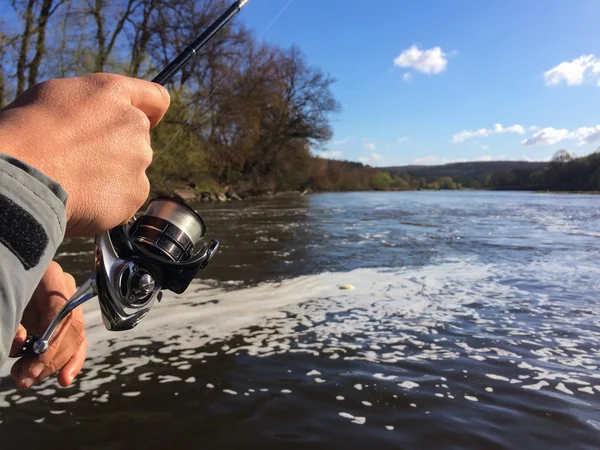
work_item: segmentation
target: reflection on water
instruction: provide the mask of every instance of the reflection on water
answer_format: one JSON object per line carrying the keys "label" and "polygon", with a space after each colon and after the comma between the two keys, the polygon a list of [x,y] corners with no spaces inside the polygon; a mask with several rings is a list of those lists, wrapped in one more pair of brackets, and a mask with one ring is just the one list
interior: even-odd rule
{"label": "reflection on water", "polygon": [[[506,193],[416,193],[329,194],[222,205],[202,209],[210,237],[220,238],[224,246],[200,279],[182,296],[168,295],[136,329],[121,333],[108,333],[101,324],[97,304],[85,305],[91,355],[75,387],[63,390],[51,379],[29,393],[17,393],[8,379],[0,380],[0,443],[36,448],[42,445],[70,448],[256,448],[597,448],[600,444],[600,307],[597,302],[600,199],[592,196],[554,196]],[[90,243],[66,242],[57,260],[84,279]],[[353,284],[353,290],[339,290],[341,284]]]}

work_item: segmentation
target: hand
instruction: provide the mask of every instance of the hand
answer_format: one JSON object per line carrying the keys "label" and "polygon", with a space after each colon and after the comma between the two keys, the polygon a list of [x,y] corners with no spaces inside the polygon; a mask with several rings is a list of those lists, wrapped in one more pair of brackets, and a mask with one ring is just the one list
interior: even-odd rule
{"label": "hand", "polygon": [[33,166],[63,186],[68,193],[67,208],[67,236],[92,236],[127,222],[143,204],[149,194],[149,183],[145,171],[151,162],[153,154],[150,144],[150,131],[162,118],[169,106],[170,100],[167,90],[155,83],[117,75],[95,74],[84,77],[49,80],[30,88],[0,112],[0,140],[4,146],[1,151]]}
{"label": "hand", "polygon": [[[83,312],[81,307],[77,307],[64,320],[54,334],[47,352],[38,357],[23,357],[14,364],[11,370],[11,374],[19,389],[26,389],[54,373],[58,372],[58,381],[61,386],[65,387],[70,385],[75,377],[81,370],[86,357],[87,343],[84,332]],[[76,290],[75,279],[69,274],[64,272],[58,263],[52,262],[46,271],[33,296],[25,310],[22,321],[12,345],[11,355],[15,354],[23,347],[27,333],[42,335],[56,314]]]}

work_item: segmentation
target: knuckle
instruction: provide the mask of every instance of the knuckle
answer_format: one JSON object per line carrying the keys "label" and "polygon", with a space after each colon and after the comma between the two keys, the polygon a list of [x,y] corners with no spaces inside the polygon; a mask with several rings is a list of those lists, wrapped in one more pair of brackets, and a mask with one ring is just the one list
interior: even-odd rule
{"label": "knuckle", "polygon": [[[144,168],[145,169],[151,165],[153,158],[153,152],[150,146],[149,145],[144,147],[140,153],[140,155],[141,163]],[[144,177],[146,180],[147,181],[147,177]]]}
{"label": "knuckle", "polygon": [[46,366],[49,372],[49,374],[53,374],[53,373],[57,372],[58,369],[54,361],[55,360],[50,360],[47,364],[47,366]]}
{"label": "knuckle", "polygon": [[139,205],[137,205],[136,211],[141,207],[147,198],[149,194],[150,190],[150,184],[148,179],[145,173],[140,182],[139,193]]}
{"label": "knuckle", "polygon": [[93,86],[94,86],[100,91],[109,95],[113,95],[118,96],[124,89],[124,82],[123,77],[118,75],[105,73],[95,73],[86,76]]}
{"label": "knuckle", "polygon": [[61,80],[52,79],[50,80],[46,80],[34,86],[32,90],[34,95],[38,98],[43,99],[51,97],[58,93],[61,84]]}
{"label": "knuckle", "polygon": [[129,108],[131,111],[129,120],[134,129],[136,133],[142,133],[145,138],[149,139],[150,126],[150,122],[148,118],[145,113],[134,107]]}

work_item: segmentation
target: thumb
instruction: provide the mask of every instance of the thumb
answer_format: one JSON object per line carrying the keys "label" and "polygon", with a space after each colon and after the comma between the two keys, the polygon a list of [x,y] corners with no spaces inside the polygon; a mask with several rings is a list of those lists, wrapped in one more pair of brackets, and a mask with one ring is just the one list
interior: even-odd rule
{"label": "thumb", "polygon": [[27,336],[26,330],[23,325],[19,324],[17,331],[12,343],[9,355],[11,357],[13,357],[19,353],[24,347]]}

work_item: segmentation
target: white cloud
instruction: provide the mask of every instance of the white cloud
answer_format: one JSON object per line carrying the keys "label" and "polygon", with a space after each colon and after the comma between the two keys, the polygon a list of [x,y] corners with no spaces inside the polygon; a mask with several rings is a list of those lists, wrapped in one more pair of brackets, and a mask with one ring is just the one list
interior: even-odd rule
{"label": "white cloud", "polygon": [[500,124],[495,124],[493,129],[494,133],[514,133],[521,134],[521,135],[525,133],[524,127],[520,125],[516,124],[505,128]]}
{"label": "white cloud", "polygon": [[600,87],[600,59],[592,54],[587,54],[575,59],[570,62],[563,62],[544,73],[545,80],[547,85],[557,85],[564,81],[568,85],[579,85],[586,81],[596,80]]}
{"label": "white cloud", "polygon": [[529,138],[522,141],[522,145],[538,145],[536,144],[550,145],[561,141],[569,137],[569,131],[566,129],[556,129],[552,127],[546,127],[533,134],[533,136]]}
{"label": "white cloud", "polygon": [[573,138],[578,140],[578,145],[580,146],[593,143],[593,142],[600,141],[600,125],[596,125],[595,127],[582,127],[570,133],[569,137]]}
{"label": "white cloud", "polygon": [[376,148],[376,143],[367,139],[363,139],[363,144],[365,149],[370,151],[374,151]]}
{"label": "white cloud", "polygon": [[407,137],[401,137],[397,139],[397,143],[401,144],[408,141],[410,139]]}
{"label": "white cloud", "polygon": [[496,124],[491,128],[482,128],[474,131],[468,130],[464,130],[459,132],[452,136],[451,141],[452,143],[457,144],[476,137],[486,137],[493,134],[510,133],[524,134],[525,130],[523,126],[516,124],[505,128],[500,124]]}
{"label": "white cloud", "polygon": [[420,165],[427,165],[444,164],[448,162],[448,160],[437,156],[426,156],[426,157],[414,159],[414,163]]}
{"label": "white cloud", "polygon": [[408,72],[403,74],[403,79],[405,82],[409,82],[413,79],[413,75],[410,73]]}
{"label": "white cloud", "polygon": [[442,72],[446,69],[447,62],[446,55],[439,46],[426,50],[422,50],[416,45],[412,45],[411,47],[403,51],[399,56],[394,59],[394,65],[403,68],[412,68],[420,72],[428,74],[436,74]]}
{"label": "white cloud", "polygon": [[455,159],[450,160],[433,155],[414,159],[414,163],[420,165],[436,165],[454,163],[464,162],[468,162],[468,159],[461,159],[463,158]]}
{"label": "white cloud", "polygon": [[539,144],[544,145],[549,145],[557,143],[564,140],[570,139],[577,140],[577,145],[580,146],[591,144],[600,141],[600,124],[590,127],[581,127],[573,131],[570,131],[566,129],[556,129],[552,127],[548,127],[541,129],[535,133],[529,138],[522,141],[522,145],[535,145]]}
{"label": "white cloud", "polygon": [[[498,155],[494,156],[488,155],[484,155],[471,159],[457,158],[459,159],[448,159],[437,156],[427,156],[422,158],[418,158],[414,160],[414,164],[423,165],[438,165],[454,163],[469,162],[479,162],[502,161],[514,158],[509,158],[505,155]],[[525,155],[520,156],[522,157],[517,158],[518,160],[531,162],[533,160]],[[548,158],[543,160],[549,160]]]}
{"label": "white cloud", "polygon": [[370,163],[372,165],[378,164],[380,165],[382,164],[384,160],[388,160],[385,162],[391,162],[391,158],[386,158],[382,155],[377,153],[371,153],[371,155],[369,156],[362,156],[356,159],[364,164]]}
{"label": "white cloud", "polygon": [[531,131],[535,131],[539,130],[539,127],[537,126],[530,126],[529,129]]}
{"label": "white cloud", "polygon": [[490,147],[486,145],[482,145],[481,148],[483,150],[488,150],[489,148]]}
{"label": "white cloud", "polygon": [[486,128],[482,128],[475,131],[464,130],[452,136],[452,143],[459,143],[472,138],[477,137],[484,136],[488,136],[489,132]]}
{"label": "white cloud", "polygon": [[356,138],[352,136],[349,136],[342,139],[332,141],[331,144],[335,146],[342,145],[355,140]]}
{"label": "white cloud", "polygon": [[326,151],[318,154],[319,157],[329,159],[338,159],[343,156],[342,155],[342,151]]}

